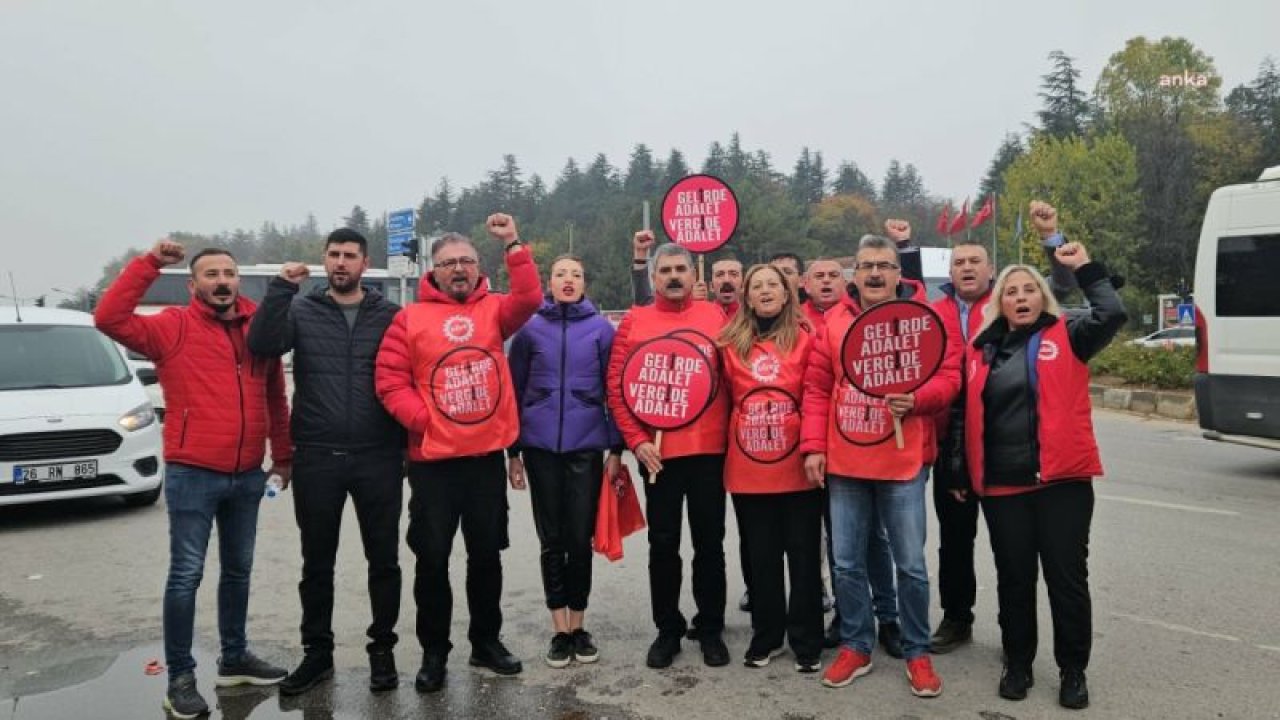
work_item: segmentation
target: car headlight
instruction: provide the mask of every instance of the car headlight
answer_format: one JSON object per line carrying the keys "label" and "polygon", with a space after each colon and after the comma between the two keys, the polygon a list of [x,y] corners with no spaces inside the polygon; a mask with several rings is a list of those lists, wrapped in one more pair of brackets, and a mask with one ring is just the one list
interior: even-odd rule
{"label": "car headlight", "polygon": [[127,431],[132,432],[142,429],[152,424],[156,421],[156,415],[152,406],[150,403],[144,403],[125,414],[118,419],[118,424]]}

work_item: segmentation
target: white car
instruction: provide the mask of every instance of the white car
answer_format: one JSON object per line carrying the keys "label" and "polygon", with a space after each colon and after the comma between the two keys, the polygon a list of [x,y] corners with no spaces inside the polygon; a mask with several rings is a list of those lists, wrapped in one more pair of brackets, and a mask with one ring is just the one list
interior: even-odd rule
{"label": "white car", "polygon": [[153,504],[160,496],[164,472],[160,425],[138,374],[133,372],[116,345],[93,326],[92,316],[78,311],[9,306],[0,308],[0,506],[100,496],[119,496],[132,505]]}
{"label": "white car", "polygon": [[1166,349],[1184,346],[1195,347],[1195,329],[1189,326],[1168,328],[1152,333],[1146,336],[1129,341],[1129,344],[1150,348]]}

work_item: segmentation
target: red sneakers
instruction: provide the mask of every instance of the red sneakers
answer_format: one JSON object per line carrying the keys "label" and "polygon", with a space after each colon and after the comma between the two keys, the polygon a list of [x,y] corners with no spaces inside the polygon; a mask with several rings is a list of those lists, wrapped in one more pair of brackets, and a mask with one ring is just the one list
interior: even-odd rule
{"label": "red sneakers", "polygon": [[855,679],[867,674],[872,670],[871,656],[841,646],[834,662],[828,667],[823,676],[822,682],[826,687],[837,688],[847,686]]}
{"label": "red sneakers", "polygon": [[912,693],[919,697],[935,697],[941,694],[942,688],[942,682],[933,669],[930,657],[926,654],[907,661],[906,669]]}

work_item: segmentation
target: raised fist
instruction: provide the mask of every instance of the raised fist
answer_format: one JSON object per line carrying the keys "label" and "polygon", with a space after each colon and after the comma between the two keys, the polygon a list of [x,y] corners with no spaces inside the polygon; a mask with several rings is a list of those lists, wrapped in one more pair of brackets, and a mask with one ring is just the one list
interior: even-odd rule
{"label": "raised fist", "polygon": [[1057,232],[1058,226],[1058,218],[1056,209],[1048,203],[1040,201],[1031,201],[1029,210],[1033,226],[1041,238],[1046,238]]}
{"label": "raised fist", "polygon": [[654,245],[656,241],[654,232],[650,230],[643,230],[635,233],[633,237],[633,258],[636,260],[643,260],[647,259],[648,252]]}
{"label": "raised fist", "polygon": [[517,240],[518,236],[516,222],[512,216],[502,213],[490,214],[486,221],[486,228],[490,235],[500,240],[505,245]]}
{"label": "raised fist", "polygon": [[285,280],[295,284],[299,284],[304,280],[309,277],[310,271],[305,263],[297,262],[288,262],[283,265],[279,276]]}
{"label": "raised fist", "polygon": [[901,219],[887,219],[884,224],[885,229],[887,236],[897,244],[901,244],[909,241],[911,237],[911,226],[909,222]]}
{"label": "raised fist", "polygon": [[1064,266],[1073,271],[1090,262],[1090,259],[1083,245],[1078,242],[1068,242],[1059,247],[1055,251],[1055,259]]}
{"label": "raised fist", "polygon": [[160,261],[162,265],[167,266],[174,265],[183,261],[185,257],[185,251],[182,244],[165,239],[161,239],[153,247],[151,251],[152,255]]}

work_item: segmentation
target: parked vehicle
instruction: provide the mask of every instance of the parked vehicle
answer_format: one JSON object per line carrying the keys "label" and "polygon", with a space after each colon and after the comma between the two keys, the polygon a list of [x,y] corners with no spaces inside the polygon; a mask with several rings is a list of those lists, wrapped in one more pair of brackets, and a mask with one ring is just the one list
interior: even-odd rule
{"label": "parked vehicle", "polygon": [[0,307],[0,506],[98,496],[120,495],[130,505],[154,504],[161,492],[164,473],[160,425],[141,378],[155,379],[154,370],[132,370],[117,346],[93,326],[92,316],[77,311],[13,306]]}
{"label": "parked vehicle", "polygon": [[1184,327],[1180,326],[1157,331],[1143,337],[1128,341],[1128,344],[1149,348],[1170,349],[1176,347],[1194,347],[1196,343],[1195,336],[1195,329],[1191,327]]}

